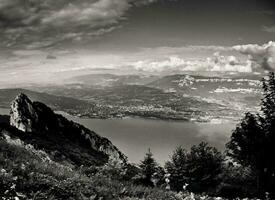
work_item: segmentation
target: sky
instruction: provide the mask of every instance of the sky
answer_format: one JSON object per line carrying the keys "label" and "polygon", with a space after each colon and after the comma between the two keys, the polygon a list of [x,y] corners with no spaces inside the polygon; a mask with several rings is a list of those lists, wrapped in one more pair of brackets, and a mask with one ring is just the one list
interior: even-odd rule
{"label": "sky", "polygon": [[275,2],[266,0],[0,0],[0,86],[4,87],[12,84],[43,83],[59,83],[73,76],[107,70],[119,73],[162,73],[166,72],[181,73],[189,71],[196,71],[250,73],[259,73],[275,70],[275,16]]}

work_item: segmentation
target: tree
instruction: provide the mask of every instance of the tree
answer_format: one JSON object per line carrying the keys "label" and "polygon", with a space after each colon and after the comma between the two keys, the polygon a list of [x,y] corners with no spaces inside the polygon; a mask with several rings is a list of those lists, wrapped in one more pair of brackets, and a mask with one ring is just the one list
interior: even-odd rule
{"label": "tree", "polygon": [[161,187],[165,185],[165,171],[163,167],[159,166],[157,166],[156,172],[153,174],[152,179],[151,179],[154,185],[154,186],[159,187]]}
{"label": "tree", "polygon": [[191,191],[197,192],[201,192],[214,187],[217,183],[217,179],[218,175],[221,171],[223,158],[221,153],[215,148],[209,146],[207,143],[203,142],[198,145],[194,145],[188,153],[183,147],[178,147],[174,152],[171,158],[171,161],[166,162],[166,169],[170,176],[170,186],[172,190],[180,191],[184,189],[184,186],[188,185],[187,189]]}
{"label": "tree", "polygon": [[228,155],[235,159],[241,164],[245,166],[251,166],[257,169],[264,168],[264,164],[263,160],[265,140],[265,134],[259,121],[259,116],[254,115],[250,113],[246,113],[245,117],[244,117],[239,125],[237,125],[236,129],[233,131],[230,142],[227,145],[228,150]]}
{"label": "tree", "polygon": [[189,185],[190,190],[194,191],[201,192],[205,191],[209,189],[212,189],[217,185],[218,181],[218,175],[221,173],[222,169],[223,155],[214,147],[209,146],[208,143],[203,142],[198,145],[194,145],[191,149],[190,153],[188,155],[188,165],[190,180],[190,187]]}
{"label": "tree", "polygon": [[139,166],[141,170],[140,173],[140,181],[143,185],[148,186],[154,186],[153,178],[159,170],[159,167],[157,163],[153,157],[153,155],[149,149],[144,158],[141,162]]}
{"label": "tree", "polygon": [[275,150],[275,77],[274,72],[270,73],[268,79],[263,79],[263,98],[261,102],[261,111],[263,112],[263,116],[260,118],[265,137],[264,136],[263,154],[265,167],[264,170],[264,188],[268,191],[272,192],[275,197],[274,187],[275,189],[275,159],[273,159]]}
{"label": "tree", "polygon": [[187,161],[187,151],[181,146],[180,146],[176,148],[171,157],[171,160],[166,162],[165,167],[166,170],[169,175],[169,183],[171,190],[177,191],[178,192],[182,190],[184,185],[188,182]]}
{"label": "tree", "polygon": [[272,192],[275,185],[275,160],[273,159],[275,150],[275,78],[274,73],[270,73],[268,79],[263,79],[263,97],[261,101],[261,109],[262,113],[255,115],[248,112],[233,132],[230,141],[227,145],[228,150],[228,154],[241,164],[245,166],[251,167],[256,173],[257,177],[257,188],[259,193],[262,194],[267,191]]}

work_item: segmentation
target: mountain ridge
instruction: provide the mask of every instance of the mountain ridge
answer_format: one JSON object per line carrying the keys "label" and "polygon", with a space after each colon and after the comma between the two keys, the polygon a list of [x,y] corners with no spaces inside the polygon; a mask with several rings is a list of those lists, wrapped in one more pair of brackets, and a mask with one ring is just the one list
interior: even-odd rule
{"label": "mountain ridge", "polygon": [[11,102],[10,120],[10,124],[5,123],[1,125],[1,128],[0,132],[5,134],[19,139],[26,143],[34,146],[47,152],[52,159],[56,161],[65,161],[75,166],[79,166],[83,165],[87,166],[94,165],[102,165],[110,160],[114,160],[122,164],[127,162],[127,157],[115,146],[108,139],[101,136],[79,124],[68,120],[61,115],[55,113],[51,108],[40,102],[32,102],[25,94],[21,93]]}

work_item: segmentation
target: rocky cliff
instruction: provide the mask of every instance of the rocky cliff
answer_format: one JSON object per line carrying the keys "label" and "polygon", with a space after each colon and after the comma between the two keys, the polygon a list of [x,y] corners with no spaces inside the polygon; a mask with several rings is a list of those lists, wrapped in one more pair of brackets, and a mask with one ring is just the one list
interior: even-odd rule
{"label": "rocky cliff", "polygon": [[10,125],[15,127],[20,130],[24,132],[32,132],[33,130],[33,126],[37,123],[38,119],[38,116],[34,107],[31,101],[27,96],[22,93],[20,93],[11,104],[10,117]]}
{"label": "rocky cliff", "polygon": [[14,100],[11,104],[10,117],[10,126],[16,128],[18,131],[17,135],[22,140],[46,151],[56,159],[62,159],[70,162],[75,165],[89,165],[94,163],[98,164],[102,164],[106,162],[110,159],[123,163],[126,163],[126,156],[122,153],[107,139],[100,136],[94,132],[77,123],[68,120],[61,115],[55,113],[48,107],[42,103],[38,102],[33,102],[25,95],[21,93]]}

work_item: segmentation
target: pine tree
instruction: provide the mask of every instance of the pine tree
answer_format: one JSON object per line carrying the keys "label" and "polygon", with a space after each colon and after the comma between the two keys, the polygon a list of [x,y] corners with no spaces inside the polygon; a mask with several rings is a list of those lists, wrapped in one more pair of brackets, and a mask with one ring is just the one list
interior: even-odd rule
{"label": "pine tree", "polygon": [[153,155],[151,151],[149,149],[144,158],[141,162],[139,166],[141,170],[141,183],[146,186],[154,186],[153,179],[153,177],[158,170],[158,166],[159,167],[157,163],[153,157]]}

